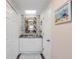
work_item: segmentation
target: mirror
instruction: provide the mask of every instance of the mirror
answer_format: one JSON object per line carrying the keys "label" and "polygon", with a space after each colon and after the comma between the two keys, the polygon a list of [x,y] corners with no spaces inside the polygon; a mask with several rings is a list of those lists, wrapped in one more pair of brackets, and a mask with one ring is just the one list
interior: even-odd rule
{"label": "mirror", "polygon": [[41,29],[42,23],[40,19],[40,16],[21,16],[23,17],[22,20],[23,21],[22,24],[23,24],[21,28],[22,29],[24,30],[20,32],[22,32],[23,33],[19,36],[21,37],[25,37],[25,38],[29,37],[33,37],[31,38],[35,37],[33,38],[40,37],[42,38],[42,30]]}
{"label": "mirror", "polygon": [[37,20],[36,17],[28,17],[30,18],[25,17],[25,32],[28,33],[36,33],[37,29],[36,25],[37,25],[36,22],[37,24]]}

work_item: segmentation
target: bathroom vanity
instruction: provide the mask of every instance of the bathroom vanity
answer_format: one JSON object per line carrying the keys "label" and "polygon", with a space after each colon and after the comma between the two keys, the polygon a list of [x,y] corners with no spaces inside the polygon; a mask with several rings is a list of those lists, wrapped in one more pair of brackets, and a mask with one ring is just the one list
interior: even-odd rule
{"label": "bathroom vanity", "polygon": [[24,30],[22,34],[21,32],[21,35],[19,37],[19,51],[22,53],[41,53],[43,48],[43,39],[41,33],[42,33],[41,29],[41,25],[40,22],[41,24],[39,17],[40,16],[32,16],[34,17],[28,16],[30,17],[26,16],[22,16],[24,21]]}
{"label": "bathroom vanity", "polygon": [[20,41],[19,44],[20,45],[19,48],[20,52],[23,53],[41,53],[42,51],[43,46],[42,39],[43,38],[37,38],[39,37],[35,38],[20,38],[19,41]]}

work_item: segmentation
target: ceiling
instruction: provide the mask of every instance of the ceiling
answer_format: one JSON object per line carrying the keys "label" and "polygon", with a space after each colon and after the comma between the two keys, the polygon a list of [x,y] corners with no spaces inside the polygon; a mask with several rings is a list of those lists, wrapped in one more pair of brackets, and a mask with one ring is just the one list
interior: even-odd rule
{"label": "ceiling", "polygon": [[37,10],[37,14],[40,14],[48,5],[51,0],[15,0],[16,4],[16,6],[19,12],[23,14],[24,14],[24,10]]}

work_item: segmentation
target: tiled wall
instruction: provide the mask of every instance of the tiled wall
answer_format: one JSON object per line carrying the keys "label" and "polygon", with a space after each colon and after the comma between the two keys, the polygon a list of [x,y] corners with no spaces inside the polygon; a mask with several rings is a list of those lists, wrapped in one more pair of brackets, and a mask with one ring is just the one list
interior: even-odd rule
{"label": "tiled wall", "polygon": [[10,59],[16,59],[16,57],[18,53],[18,23],[19,25],[18,20],[17,16],[18,18],[18,16],[16,12],[14,10],[7,1],[6,3],[6,49],[7,55],[6,53],[7,57],[5,58]]}

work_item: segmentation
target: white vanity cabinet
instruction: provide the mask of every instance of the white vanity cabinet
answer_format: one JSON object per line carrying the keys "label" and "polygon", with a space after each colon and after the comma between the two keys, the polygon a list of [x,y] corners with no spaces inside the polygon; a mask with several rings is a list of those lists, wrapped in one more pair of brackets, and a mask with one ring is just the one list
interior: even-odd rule
{"label": "white vanity cabinet", "polygon": [[20,52],[25,53],[38,53],[42,52],[43,45],[42,47],[43,43],[42,42],[42,38],[20,38],[19,41],[20,41],[19,44]]}

